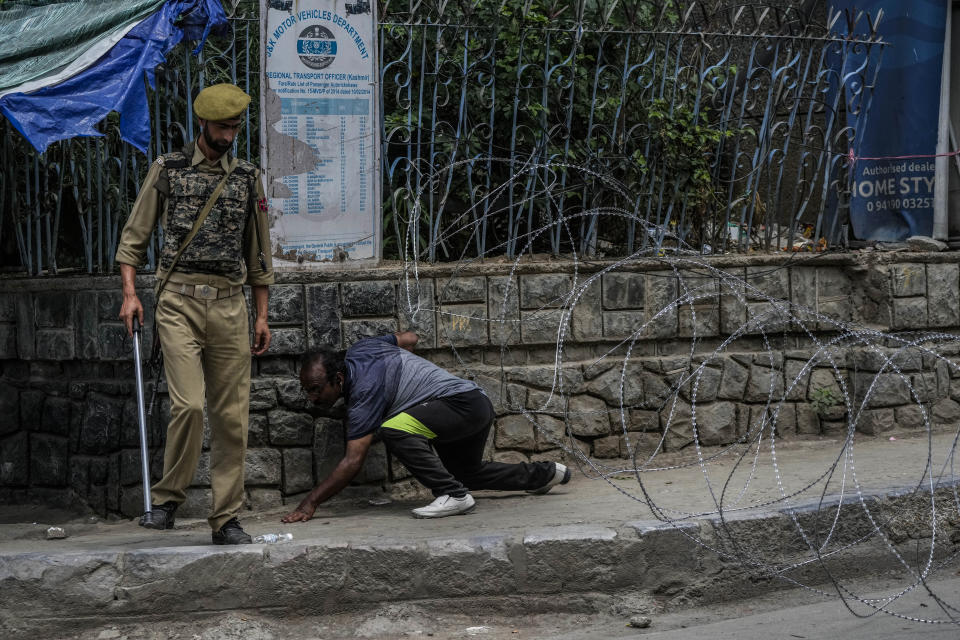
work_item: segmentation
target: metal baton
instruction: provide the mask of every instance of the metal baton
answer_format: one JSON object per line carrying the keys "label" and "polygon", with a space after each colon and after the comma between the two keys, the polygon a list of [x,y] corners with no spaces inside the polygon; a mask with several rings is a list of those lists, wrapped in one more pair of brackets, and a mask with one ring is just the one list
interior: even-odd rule
{"label": "metal baton", "polygon": [[147,440],[146,415],[144,397],[144,390],[141,357],[141,336],[142,328],[136,315],[133,319],[133,332],[135,375],[136,379],[141,461],[143,484],[144,513],[140,521],[140,526],[149,525],[153,520],[150,484],[150,476]]}

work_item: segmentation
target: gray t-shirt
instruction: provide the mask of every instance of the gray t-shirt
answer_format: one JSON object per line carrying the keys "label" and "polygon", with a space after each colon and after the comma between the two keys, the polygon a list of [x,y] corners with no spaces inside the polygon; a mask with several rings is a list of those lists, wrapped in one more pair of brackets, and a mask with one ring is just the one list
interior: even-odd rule
{"label": "gray t-shirt", "polygon": [[419,403],[480,389],[474,382],[459,378],[428,361],[397,346],[395,335],[389,335],[362,339],[348,349],[345,358],[347,373],[344,393],[348,417],[347,440],[353,440],[373,432],[387,419]]}

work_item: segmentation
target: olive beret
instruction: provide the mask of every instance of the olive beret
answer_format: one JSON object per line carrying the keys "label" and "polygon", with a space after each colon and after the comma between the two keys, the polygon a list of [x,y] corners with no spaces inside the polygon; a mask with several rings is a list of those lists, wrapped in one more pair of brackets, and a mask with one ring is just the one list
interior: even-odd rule
{"label": "olive beret", "polygon": [[251,100],[250,96],[237,86],[229,83],[223,83],[209,86],[200,91],[193,103],[194,112],[198,118],[206,120],[217,121],[234,119],[239,117],[247,107]]}

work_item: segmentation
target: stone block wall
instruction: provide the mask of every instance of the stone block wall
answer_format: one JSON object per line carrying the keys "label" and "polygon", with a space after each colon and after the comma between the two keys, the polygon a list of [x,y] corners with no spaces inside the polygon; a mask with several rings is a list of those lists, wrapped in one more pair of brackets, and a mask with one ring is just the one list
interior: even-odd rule
{"label": "stone block wall", "polygon": [[[344,450],[343,414],[308,407],[296,377],[299,354],[322,343],[345,348],[364,336],[409,329],[419,334],[418,353],[460,375],[474,379],[494,401],[498,417],[485,455],[503,461],[570,459],[577,451],[608,467],[624,468],[632,457],[687,448],[697,439],[704,447],[730,444],[766,428],[785,438],[844,434],[850,426],[865,435],[954,423],[960,418],[959,347],[950,334],[960,329],[960,254],[848,254],[803,261],[771,256],[578,264],[556,261],[464,267],[420,266],[418,281],[400,268],[285,273],[271,290],[270,313],[273,342],[268,355],[254,360],[246,480],[249,505],[254,508],[294,500],[328,474]],[[0,279],[0,500],[82,500],[98,511],[135,515],[141,510],[140,467],[131,343],[116,316],[121,303],[117,276]],[[409,474],[376,443],[357,482],[374,488],[408,482]],[[152,473],[159,474],[169,403],[162,383],[149,427]],[[186,511],[203,516],[209,503],[209,433]],[[902,349],[894,337],[941,331],[918,348]],[[152,306],[151,276],[139,277],[145,308]],[[143,348],[149,346],[151,321],[148,317]]]}

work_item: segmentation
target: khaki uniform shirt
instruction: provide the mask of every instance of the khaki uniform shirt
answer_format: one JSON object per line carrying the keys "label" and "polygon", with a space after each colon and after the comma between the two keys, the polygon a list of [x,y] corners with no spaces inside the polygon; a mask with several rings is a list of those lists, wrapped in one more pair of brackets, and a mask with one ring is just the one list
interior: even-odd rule
{"label": "khaki uniform shirt", "polygon": [[[122,232],[115,259],[117,263],[139,266],[145,262],[147,245],[158,220],[165,226],[167,213],[167,197],[156,188],[163,169],[159,162],[154,162],[150,168]],[[255,211],[251,214],[260,228],[260,237],[264,243],[263,252],[266,270],[261,269],[258,257],[259,250],[256,234],[252,224],[247,225],[244,234],[244,261],[247,271],[245,280],[236,281],[221,275],[198,273],[181,273],[175,270],[169,279],[169,283],[188,284],[209,284],[213,286],[237,286],[245,283],[252,286],[273,284],[275,279],[269,241],[269,232],[265,212],[256,211],[257,203],[263,200],[264,194],[258,170],[255,177],[256,195],[248,204]],[[231,157],[225,153],[215,162],[209,162],[194,141],[191,166],[198,166],[200,171],[222,174],[227,171]],[[164,273],[158,270],[157,277],[161,279]]]}

